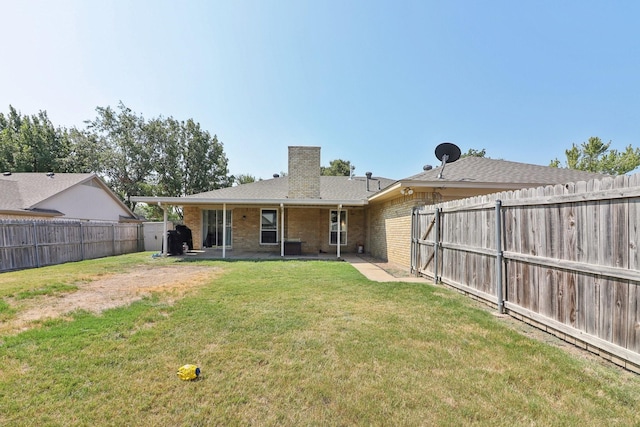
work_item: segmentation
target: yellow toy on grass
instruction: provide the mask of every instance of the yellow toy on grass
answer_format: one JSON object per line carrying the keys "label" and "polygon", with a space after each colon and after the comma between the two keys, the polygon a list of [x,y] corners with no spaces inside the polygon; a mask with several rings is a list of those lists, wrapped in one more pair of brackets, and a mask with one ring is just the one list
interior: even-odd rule
{"label": "yellow toy on grass", "polygon": [[182,380],[187,381],[197,379],[200,374],[200,368],[195,365],[191,364],[186,364],[179,368],[177,372],[178,377]]}

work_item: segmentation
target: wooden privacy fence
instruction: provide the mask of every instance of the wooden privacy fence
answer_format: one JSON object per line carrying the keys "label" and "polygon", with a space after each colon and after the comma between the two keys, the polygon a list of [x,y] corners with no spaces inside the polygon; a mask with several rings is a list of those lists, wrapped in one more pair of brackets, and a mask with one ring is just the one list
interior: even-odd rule
{"label": "wooden privacy fence", "polygon": [[142,225],[133,223],[113,223],[58,221],[27,221],[1,220],[0,225],[0,272],[30,268],[136,252],[143,250],[143,238]]}
{"label": "wooden privacy fence", "polygon": [[595,352],[627,368],[640,372],[640,253],[638,247],[640,236],[640,175],[635,175],[500,193],[417,208],[412,214],[411,270],[494,304],[498,310],[547,330],[570,342]]}

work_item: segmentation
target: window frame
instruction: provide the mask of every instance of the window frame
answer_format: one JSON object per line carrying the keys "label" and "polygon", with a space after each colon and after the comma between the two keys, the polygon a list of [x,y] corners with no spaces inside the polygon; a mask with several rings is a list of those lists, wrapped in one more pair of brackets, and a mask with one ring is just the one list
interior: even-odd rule
{"label": "window frame", "polygon": [[[329,246],[337,246],[337,233],[341,232],[340,247],[347,245],[348,233],[348,211],[344,209],[331,209],[329,212]],[[338,224],[339,230],[335,231],[331,228],[334,224]],[[334,214],[337,216],[337,223],[332,221]],[[344,216],[344,225],[342,226],[340,219]],[[335,243],[332,239],[332,236],[335,232],[335,236],[336,234]],[[342,235],[344,235],[344,239],[342,239]]]}
{"label": "window frame", "polygon": [[[279,225],[278,224],[278,215],[279,217],[278,209],[274,208],[262,208],[260,212],[260,245],[276,245],[279,243],[278,240]],[[263,217],[265,212],[270,212],[275,213],[274,223],[276,228],[264,228]],[[272,243],[271,241],[265,242],[263,238],[264,233],[274,233],[274,240]]]}

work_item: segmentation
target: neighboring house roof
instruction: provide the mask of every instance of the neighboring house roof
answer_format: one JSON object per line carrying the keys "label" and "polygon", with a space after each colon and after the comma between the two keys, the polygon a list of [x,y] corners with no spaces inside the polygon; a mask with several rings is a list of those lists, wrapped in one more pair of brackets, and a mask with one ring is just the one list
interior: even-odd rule
{"label": "neighboring house roof", "polygon": [[320,199],[292,199],[288,198],[289,184],[289,176],[281,177],[244,184],[181,197],[153,197],[137,196],[131,197],[131,201],[150,203],[162,203],[183,205],[188,204],[220,203],[239,204],[266,204],[283,203],[289,205],[301,204],[306,205],[332,205],[336,204],[355,205],[367,205],[367,198],[396,181],[395,180],[378,177],[372,177],[367,181],[367,177],[329,176],[320,176]]}
{"label": "neighboring house roof", "polygon": [[[386,194],[403,187],[424,188],[467,188],[503,190],[508,189],[515,189],[548,185],[563,184],[594,179],[601,179],[607,175],[570,169],[521,163],[480,157],[464,157],[455,162],[447,163],[444,167],[440,166],[409,177],[399,181],[375,195],[371,199],[384,198]],[[439,176],[442,171],[442,177]]]}
{"label": "neighboring house roof", "polygon": [[6,213],[48,216],[64,216],[63,207],[52,209],[46,205],[56,197],[80,185],[89,185],[101,188],[114,202],[120,206],[125,214],[124,218],[132,219],[136,217],[130,210],[108,187],[98,176],[92,173],[62,173],[58,174],[46,173],[12,173],[0,175],[0,212]]}

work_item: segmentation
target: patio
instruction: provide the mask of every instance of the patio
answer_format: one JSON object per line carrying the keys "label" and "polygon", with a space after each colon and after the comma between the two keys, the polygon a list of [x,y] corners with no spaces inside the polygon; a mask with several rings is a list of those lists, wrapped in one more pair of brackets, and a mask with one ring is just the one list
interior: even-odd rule
{"label": "patio", "polygon": [[[272,252],[243,251],[239,250],[231,250],[227,249],[223,257],[222,249],[207,248],[199,250],[189,250],[179,257],[191,259],[222,260],[299,260],[311,260],[334,261],[345,261],[345,256],[337,257],[335,253],[301,254],[303,255],[289,255],[281,256],[280,253]],[[350,254],[344,254],[348,257],[353,257],[356,255]]]}

